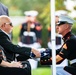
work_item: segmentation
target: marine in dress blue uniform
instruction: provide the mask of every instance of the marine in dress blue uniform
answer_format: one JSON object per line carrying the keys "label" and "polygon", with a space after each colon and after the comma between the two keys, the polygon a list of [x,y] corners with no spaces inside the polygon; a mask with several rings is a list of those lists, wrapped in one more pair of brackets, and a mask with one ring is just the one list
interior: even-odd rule
{"label": "marine in dress blue uniform", "polygon": [[[70,62],[70,66],[66,66],[65,65],[64,70],[70,73],[71,74],[76,75],[76,71],[75,73],[76,67],[76,49],[75,51],[76,47],[76,37],[71,31],[71,30],[74,20],[73,20],[67,16],[60,16],[59,19],[58,23],[56,25],[57,32],[63,36],[63,38],[62,38],[64,42],[61,48],[57,50],[56,51],[56,63],[59,64],[65,59],[68,59]],[[52,52],[52,51],[48,49],[43,53],[47,53],[46,54],[48,53],[48,55],[44,56],[42,56],[41,60],[41,64],[46,65],[51,65],[52,63],[52,56],[51,58],[52,54],[51,56]]]}
{"label": "marine in dress blue uniform", "polygon": [[20,36],[19,34],[20,40],[21,42],[25,44],[33,44],[33,42],[31,38],[28,39],[28,36],[26,39],[22,37],[24,37],[23,33],[26,31],[29,32],[34,32],[36,35],[37,40],[34,42],[39,42],[41,45],[42,41],[41,39],[42,35],[42,25],[38,22],[36,21],[36,17],[38,14],[38,12],[36,11],[25,11],[24,13],[26,16],[26,22],[22,23],[20,31]]}

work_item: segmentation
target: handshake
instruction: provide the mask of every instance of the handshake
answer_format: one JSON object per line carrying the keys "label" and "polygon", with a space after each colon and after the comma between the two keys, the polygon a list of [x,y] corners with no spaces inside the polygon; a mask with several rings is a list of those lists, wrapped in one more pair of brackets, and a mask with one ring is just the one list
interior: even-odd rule
{"label": "handshake", "polygon": [[[52,50],[47,48],[46,49],[42,48],[37,50],[41,53],[40,62],[42,65],[51,65],[52,63],[51,59],[50,59],[52,55]],[[34,58],[37,56],[33,53],[31,53],[31,57]]]}

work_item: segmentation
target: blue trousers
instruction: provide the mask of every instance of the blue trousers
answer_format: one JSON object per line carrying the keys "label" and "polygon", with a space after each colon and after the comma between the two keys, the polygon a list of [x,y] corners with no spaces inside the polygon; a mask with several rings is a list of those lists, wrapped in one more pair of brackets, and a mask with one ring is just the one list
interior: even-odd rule
{"label": "blue trousers", "polygon": [[63,69],[65,67],[56,67],[56,75],[72,75]]}

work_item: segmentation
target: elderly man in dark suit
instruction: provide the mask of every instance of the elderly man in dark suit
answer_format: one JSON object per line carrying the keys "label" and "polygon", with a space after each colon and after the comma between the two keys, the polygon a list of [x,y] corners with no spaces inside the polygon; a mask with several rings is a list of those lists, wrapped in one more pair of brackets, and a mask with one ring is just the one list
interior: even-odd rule
{"label": "elderly man in dark suit", "polygon": [[[20,62],[11,62],[11,63],[7,61],[6,60],[6,56],[3,55],[5,55],[3,51],[4,50],[0,45],[0,75],[10,75],[10,73],[13,75],[22,75],[20,74],[24,75],[27,74],[26,71],[27,70],[21,69],[23,66]],[[5,5],[0,2],[0,15],[5,15],[9,16],[8,11],[8,9]],[[30,68],[29,70],[31,71]],[[29,64],[28,63],[28,65],[29,65]],[[14,71],[14,72],[13,73],[13,71]]]}
{"label": "elderly man in dark suit", "polygon": [[[8,34],[11,33],[11,32],[13,28],[13,24],[12,26],[11,20],[8,16],[4,15],[0,16],[0,44],[4,49],[4,50],[6,57],[7,61],[11,62],[11,61],[15,60],[15,54],[19,54],[21,55],[17,58],[19,62],[19,60],[23,60],[21,61],[26,60],[33,57],[32,55],[34,55],[36,57],[40,57],[41,56],[40,52],[34,49],[25,47],[19,47],[18,45],[14,45],[11,41]],[[25,69],[25,75],[31,75],[31,70],[29,65],[27,65],[26,65],[24,70],[23,68],[23,72]],[[15,70],[14,68],[13,71]],[[20,70],[22,70],[21,68]],[[27,61],[27,63],[28,63],[28,62]],[[30,69],[30,70],[29,71],[29,69]],[[18,71],[17,70],[17,72],[18,72]],[[19,75],[20,75],[20,74],[19,73]]]}
{"label": "elderly man in dark suit", "polygon": [[[0,65],[0,75],[10,75],[11,72],[11,75],[31,75],[31,68],[29,62],[25,62],[26,66],[26,68],[24,70],[22,64],[19,62],[11,62],[12,60],[11,59],[13,59],[14,57],[13,52],[9,52],[8,54],[7,49],[6,50],[5,48],[6,52],[5,54],[7,55],[5,56],[10,58],[10,60],[8,59],[6,57],[7,60],[7,61],[4,60],[2,58],[0,62],[1,62]],[[5,15],[9,16],[8,11],[8,9],[4,4],[0,3],[0,15]],[[26,55],[29,55],[30,53],[30,50],[24,52],[25,54],[23,59],[25,60],[29,57]],[[5,43],[6,42],[1,40],[1,42]],[[20,57],[22,61],[22,57],[24,56]],[[8,60],[10,62],[8,62],[7,62]],[[10,34],[9,32],[8,34]],[[9,29],[8,28],[8,30],[9,30]],[[4,47],[4,46],[3,45],[3,47]],[[10,47],[11,49],[11,46]],[[27,49],[28,49],[28,48],[27,47]],[[22,49],[22,51],[23,51],[23,50]],[[10,55],[12,56],[9,56]],[[32,55],[30,55],[30,56],[31,56]],[[19,58],[18,59],[19,61]],[[13,71],[14,71],[14,72],[13,73]],[[28,54],[28,53],[29,53],[29,54]]]}

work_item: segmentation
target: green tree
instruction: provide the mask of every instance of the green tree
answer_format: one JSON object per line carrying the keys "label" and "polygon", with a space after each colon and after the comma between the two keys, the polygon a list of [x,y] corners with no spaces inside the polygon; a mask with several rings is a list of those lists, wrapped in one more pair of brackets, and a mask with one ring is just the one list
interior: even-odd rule
{"label": "green tree", "polygon": [[[49,1],[50,0],[1,0],[1,2],[8,6],[10,13],[10,15],[14,14],[11,12],[17,11],[20,12],[20,15],[23,15],[23,12],[29,10],[36,10],[40,12],[42,12],[42,10]],[[17,14],[19,13],[15,14],[15,15],[19,15]],[[11,11],[10,12],[10,10],[11,10]],[[16,13],[17,12],[15,12],[15,13]]]}
{"label": "green tree", "polygon": [[[50,7],[51,5],[50,5],[50,2],[47,3],[47,5],[44,7],[44,9],[43,9],[42,13],[39,15],[40,20],[42,22],[42,25],[43,25],[43,36],[42,39],[43,39],[43,45],[45,48],[47,45],[46,44],[47,44],[48,37],[47,36],[48,36],[48,32],[47,29],[50,25],[51,18],[50,18],[51,16],[50,16],[52,11],[50,12]],[[64,0],[55,0],[55,10],[66,10],[65,5],[64,5]],[[45,38],[44,38],[44,35],[45,35]],[[51,0],[51,2],[53,1]],[[45,39],[46,38],[46,39]]]}

